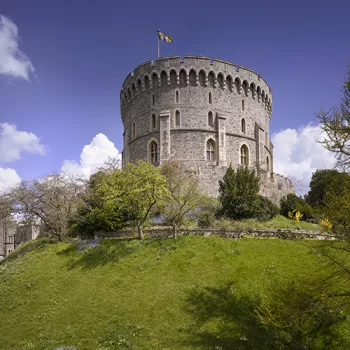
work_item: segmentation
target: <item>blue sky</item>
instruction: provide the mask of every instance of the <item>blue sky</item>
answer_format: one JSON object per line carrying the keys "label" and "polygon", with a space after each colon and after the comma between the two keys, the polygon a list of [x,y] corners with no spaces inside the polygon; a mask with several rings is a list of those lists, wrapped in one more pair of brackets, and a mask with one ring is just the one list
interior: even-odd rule
{"label": "blue sky", "polygon": [[[338,103],[341,95],[340,90],[350,63],[350,36],[349,25],[350,1],[239,1],[134,1],[30,0],[2,0],[0,7],[1,22],[0,30],[0,186],[15,180],[38,178],[53,172],[60,172],[65,161],[69,168],[85,167],[86,175],[96,165],[98,154],[117,155],[113,142],[118,151],[122,150],[122,127],[119,108],[119,92],[124,79],[139,63],[156,58],[158,28],[175,39],[171,44],[162,43],[160,55],[201,55],[227,60],[256,70],[267,80],[273,92],[273,112],[271,130],[275,144],[275,170],[303,182],[304,188],[315,168],[332,166],[333,158],[313,141],[320,132],[315,114],[322,107],[329,108]],[[18,45],[14,54],[13,45]],[[13,34],[18,29],[18,36]]]}

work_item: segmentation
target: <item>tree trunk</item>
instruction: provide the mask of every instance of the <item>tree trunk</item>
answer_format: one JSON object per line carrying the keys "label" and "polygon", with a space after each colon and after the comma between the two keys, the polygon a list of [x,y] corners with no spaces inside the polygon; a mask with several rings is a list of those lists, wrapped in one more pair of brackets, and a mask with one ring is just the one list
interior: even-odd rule
{"label": "tree trunk", "polygon": [[138,239],[143,240],[144,238],[143,229],[142,231],[142,226],[138,226]]}
{"label": "tree trunk", "polygon": [[175,225],[173,225],[173,238],[176,238],[177,236],[177,230]]}

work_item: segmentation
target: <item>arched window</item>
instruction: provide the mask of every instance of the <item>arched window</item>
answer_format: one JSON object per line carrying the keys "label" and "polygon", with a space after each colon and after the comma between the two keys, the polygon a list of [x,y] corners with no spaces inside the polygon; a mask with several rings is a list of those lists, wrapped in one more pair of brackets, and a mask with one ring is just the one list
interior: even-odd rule
{"label": "arched window", "polygon": [[180,87],[185,87],[187,85],[187,81],[186,72],[185,70],[181,70],[179,76],[180,83]]}
{"label": "arched window", "polygon": [[170,84],[172,88],[175,88],[177,85],[177,75],[176,71],[172,70],[170,73]]}
{"label": "arched window", "polygon": [[255,85],[256,84],[252,83],[250,85],[251,96],[254,98],[255,98]]}
{"label": "arched window", "polygon": [[215,161],[215,142],[211,139],[209,139],[206,144],[206,159],[209,161]]}
{"label": "arched window", "polygon": [[144,80],[145,88],[146,89],[150,88],[149,87],[150,81],[148,76],[145,76]]}
{"label": "arched window", "polygon": [[244,80],[242,85],[243,89],[244,92],[247,97],[248,94],[248,82],[245,80]]}
{"label": "arched window", "polygon": [[155,97],[153,93],[152,95],[152,106],[156,105],[155,104]]}
{"label": "arched window", "polygon": [[245,135],[246,131],[246,123],[244,118],[242,118],[241,123],[241,129],[242,133],[244,133]]}
{"label": "arched window", "polygon": [[134,97],[136,93],[136,87],[134,82],[132,85],[132,91]]}
{"label": "arched window", "polygon": [[215,87],[215,76],[213,72],[211,72],[213,71],[209,72],[208,77],[209,86],[213,88]]}
{"label": "arched window", "polygon": [[229,91],[232,91],[232,78],[231,76],[227,76],[226,79],[226,85]]}
{"label": "arched window", "polygon": [[151,121],[151,126],[152,130],[156,129],[156,115],[154,114],[152,114]]}
{"label": "arched window", "polygon": [[237,77],[234,82],[235,84],[236,89],[239,94],[240,92],[240,81],[238,77]]}
{"label": "arched window", "polygon": [[180,91],[176,90],[176,103],[179,103],[179,92]]}
{"label": "arched window", "polygon": [[205,87],[206,79],[205,73],[202,69],[199,73],[199,82],[200,86]]}
{"label": "arched window", "polygon": [[137,89],[139,93],[142,89],[142,84],[140,79],[138,79],[137,82]]}
{"label": "arched window", "polygon": [[245,102],[246,101],[242,100],[242,111],[245,111]]}
{"label": "arched window", "polygon": [[249,158],[248,149],[246,145],[242,145],[240,152],[241,156],[241,165],[244,166],[248,166],[249,162]]}
{"label": "arched window", "polygon": [[267,155],[266,159],[266,163],[267,171],[269,174],[270,171],[269,158]]}
{"label": "arched window", "polygon": [[261,89],[259,85],[257,88],[257,93],[258,103],[260,101],[261,93]]}
{"label": "arched window", "polygon": [[180,125],[180,114],[179,110],[176,110],[175,117],[175,126],[179,127]]}
{"label": "arched window", "polygon": [[132,138],[133,140],[136,136],[136,124],[137,123],[133,122],[132,127],[132,136],[131,134]]}
{"label": "arched window", "polygon": [[211,111],[208,113],[208,125],[211,127],[215,126],[214,125],[213,114]]}
{"label": "arched window", "polygon": [[191,71],[190,69],[189,76],[189,85],[192,86],[196,86],[196,72],[192,69]]}
{"label": "arched window", "polygon": [[213,93],[209,92],[209,104],[212,104],[212,94]]}
{"label": "arched window", "polygon": [[152,76],[152,84],[153,88],[157,88],[158,86],[158,77],[156,73],[155,72]]}
{"label": "arched window", "polygon": [[220,88],[223,88],[224,86],[224,78],[222,74],[220,72],[217,77],[217,81]]}
{"label": "arched window", "polygon": [[164,71],[162,71],[161,74],[161,85],[162,87],[167,85],[167,73]]}
{"label": "arched window", "polygon": [[158,145],[156,141],[152,141],[149,146],[149,150],[150,158],[151,163],[154,164],[158,163]]}

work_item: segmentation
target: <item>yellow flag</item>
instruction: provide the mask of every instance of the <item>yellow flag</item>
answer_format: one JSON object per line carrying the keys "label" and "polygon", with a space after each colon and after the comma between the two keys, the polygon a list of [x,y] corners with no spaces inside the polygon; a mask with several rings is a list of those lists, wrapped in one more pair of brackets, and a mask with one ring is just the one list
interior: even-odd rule
{"label": "yellow flag", "polygon": [[172,42],[173,40],[171,36],[168,36],[164,34],[159,30],[157,30],[159,39],[160,39],[168,43]]}

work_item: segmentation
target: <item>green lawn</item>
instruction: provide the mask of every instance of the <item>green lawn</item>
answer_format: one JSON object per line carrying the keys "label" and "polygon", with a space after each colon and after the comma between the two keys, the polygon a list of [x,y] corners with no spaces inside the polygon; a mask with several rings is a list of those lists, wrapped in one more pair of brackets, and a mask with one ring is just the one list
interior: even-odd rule
{"label": "green lawn", "polygon": [[293,229],[299,229],[317,231],[321,231],[320,226],[315,224],[304,221],[296,222],[281,215],[277,215],[272,219],[268,221],[260,221],[252,219],[234,221],[234,220],[221,219],[223,220],[218,221],[216,226],[220,227],[244,230],[245,229],[259,229],[270,228]]}
{"label": "green lawn", "polygon": [[[314,245],[324,243],[304,240],[294,241],[271,239],[250,239],[233,240],[216,237],[181,237],[177,239],[147,240],[142,242],[132,239],[105,239],[100,246],[81,252],[76,246],[64,243],[45,244],[40,241],[30,243],[18,250],[0,265],[0,349],[94,349],[270,349],[265,330],[253,317],[254,309],[268,302],[270,294],[281,286],[291,281],[309,280],[326,273],[314,251]],[[350,339],[349,322],[344,322],[339,329],[339,337]]]}

